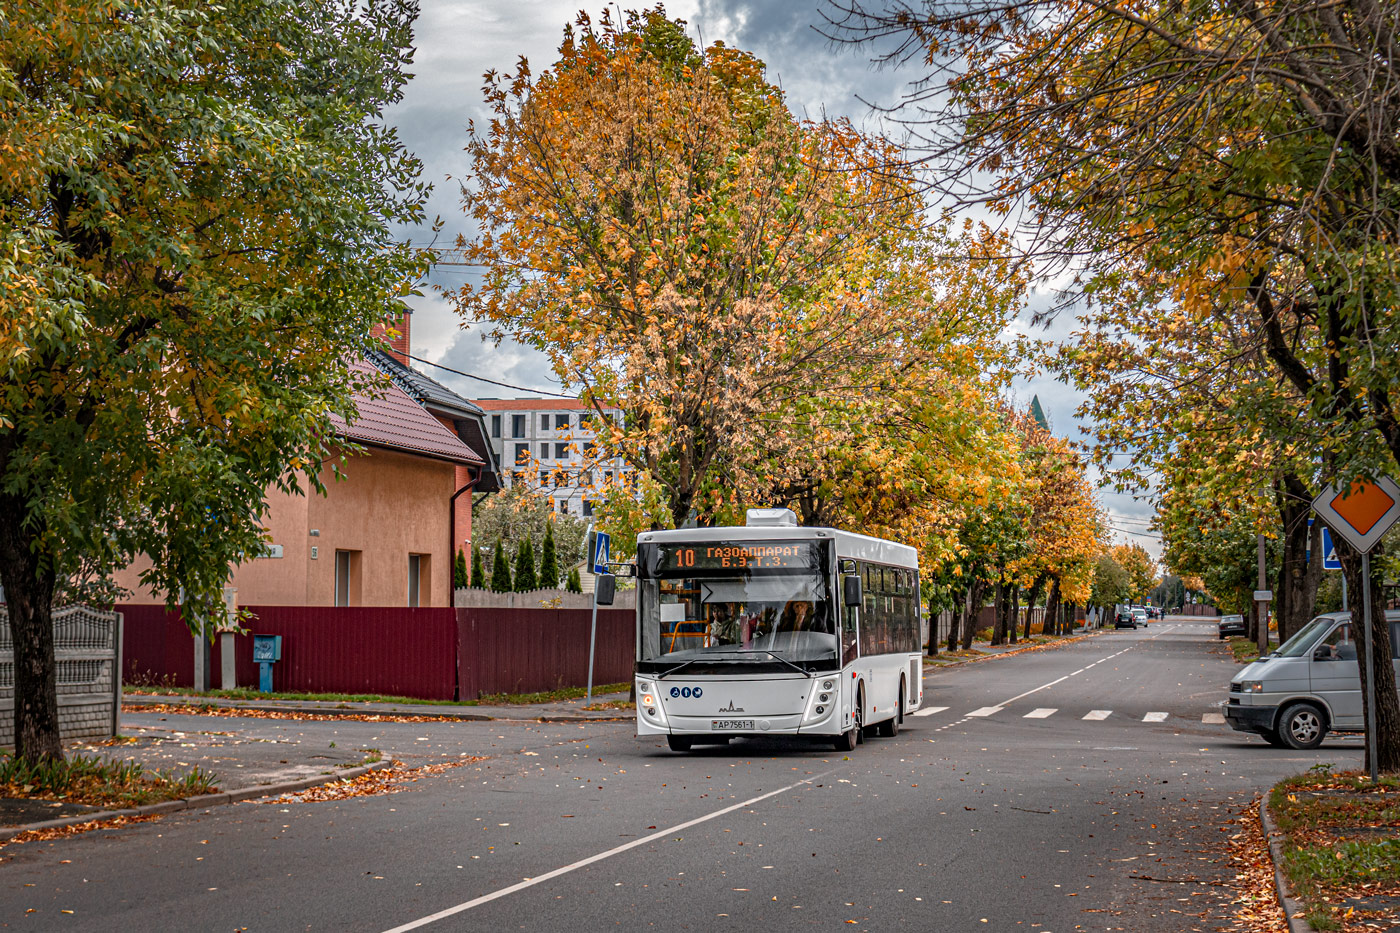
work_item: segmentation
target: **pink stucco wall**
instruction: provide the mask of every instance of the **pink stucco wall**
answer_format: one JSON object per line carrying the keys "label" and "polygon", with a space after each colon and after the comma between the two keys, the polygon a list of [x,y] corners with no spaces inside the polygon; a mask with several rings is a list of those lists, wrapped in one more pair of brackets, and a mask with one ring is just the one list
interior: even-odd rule
{"label": "pink stucco wall", "polygon": [[[421,554],[427,562],[420,588],[420,606],[451,607],[452,528],[449,502],[459,483],[457,473],[466,469],[443,461],[370,447],[341,466],[339,480],[327,468],[322,476],[328,495],[294,496],[274,491],[269,494],[266,522],[273,543],[282,547],[282,557],[251,560],[235,568],[232,582],[240,605],[334,606],[336,550],[356,552],[358,586],[352,588],[352,606],[406,606],[408,602],[408,555]],[[133,591],[135,603],[161,599],[138,584],[144,559],[116,576],[119,584]],[[457,499],[458,542],[470,534],[471,494],[464,494]]]}

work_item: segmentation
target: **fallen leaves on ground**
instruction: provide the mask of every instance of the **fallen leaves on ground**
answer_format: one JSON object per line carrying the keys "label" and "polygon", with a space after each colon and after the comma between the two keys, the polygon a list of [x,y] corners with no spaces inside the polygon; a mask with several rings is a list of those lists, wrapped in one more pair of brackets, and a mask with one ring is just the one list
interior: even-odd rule
{"label": "fallen leaves on ground", "polygon": [[323,721],[346,720],[369,722],[402,722],[406,723],[455,722],[461,721],[461,717],[400,714],[368,714],[271,711],[232,707],[200,706],[176,704],[127,704],[123,706],[123,712],[151,713],[169,715],[185,715],[241,717],[301,721]]}
{"label": "fallen leaves on ground", "polygon": [[371,771],[354,778],[331,782],[303,790],[274,797],[256,799],[248,802],[256,804],[285,804],[333,801],[366,796],[394,794],[406,790],[408,785],[428,776],[486,759],[468,756],[445,762],[409,768],[395,758],[388,767]]}
{"label": "fallen leaves on ground", "polygon": [[1227,857],[1235,875],[1233,886],[1237,892],[1230,907],[1235,918],[1225,930],[1246,931],[1250,933],[1288,933],[1287,921],[1277,899],[1273,876],[1274,871],[1266,840],[1258,819],[1257,801],[1240,816],[1232,821],[1226,831],[1234,830],[1226,841]]}
{"label": "fallen leaves on ground", "polygon": [[0,850],[10,845],[53,840],[97,830],[107,830],[119,828],[125,825],[159,820],[159,816],[124,816],[108,819],[87,821],[60,827],[37,830],[30,830],[19,833],[7,839],[0,839]]}

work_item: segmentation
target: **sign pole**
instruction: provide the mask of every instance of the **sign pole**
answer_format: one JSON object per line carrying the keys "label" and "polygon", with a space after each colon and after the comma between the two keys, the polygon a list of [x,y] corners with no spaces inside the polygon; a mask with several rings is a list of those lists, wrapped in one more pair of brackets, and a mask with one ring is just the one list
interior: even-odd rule
{"label": "sign pole", "polygon": [[1367,711],[1368,721],[1367,738],[1370,779],[1374,786],[1378,779],[1378,758],[1376,717],[1375,664],[1375,631],[1371,612],[1370,571],[1369,550],[1362,554],[1362,574],[1363,592],[1362,601],[1366,627],[1367,665]]}
{"label": "sign pole", "polygon": [[592,615],[590,635],[589,661],[586,696],[586,700],[591,701],[593,681],[596,638],[596,628],[598,607],[596,582],[596,578],[592,596]]}
{"label": "sign pole", "polygon": [[1257,640],[1258,654],[1262,659],[1268,652],[1269,635],[1268,630],[1268,597],[1262,595],[1267,589],[1266,568],[1266,550],[1265,537],[1260,533],[1257,537],[1258,565],[1258,590],[1255,594],[1258,621]]}

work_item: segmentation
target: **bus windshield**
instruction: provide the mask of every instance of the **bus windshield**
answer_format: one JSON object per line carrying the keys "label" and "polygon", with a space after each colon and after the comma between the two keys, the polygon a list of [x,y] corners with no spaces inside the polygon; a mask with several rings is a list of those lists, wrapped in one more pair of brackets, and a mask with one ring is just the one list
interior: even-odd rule
{"label": "bus windshield", "polygon": [[663,547],[639,556],[643,578],[639,581],[640,619],[639,670],[659,672],[684,664],[686,668],[761,664],[785,669],[822,670],[838,666],[838,643],[825,567],[825,551],[814,542],[790,546],[718,545],[683,549]]}

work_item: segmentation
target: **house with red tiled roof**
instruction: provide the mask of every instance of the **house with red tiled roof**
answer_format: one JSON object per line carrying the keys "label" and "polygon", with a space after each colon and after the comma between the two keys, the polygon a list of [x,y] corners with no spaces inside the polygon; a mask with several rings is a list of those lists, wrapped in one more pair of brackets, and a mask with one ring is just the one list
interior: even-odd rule
{"label": "house with red tiled roof", "polygon": [[[356,447],[342,463],[337,456],[324,465],[321,477],[328,494],[295,495],[269,489],[265,522],[271,540],[265,553],[235,566],[231,580],[239,605],[278,606],[453,606],[452,566],[457,548],[470,549],[472,493],[497,489],[493,455],[474,448],[469,439],[485,447],[486,424],[481,409],[407,366],[407,311],[395,343],[355,364],[360,371],[382,376],[376,389],[356,395],[358,417],[348,422],[334,415],[330,420],[337,437]],[[157,601],[139,585],[139,563],[118,575],[116,582],[137,594],[133,602]]]}

